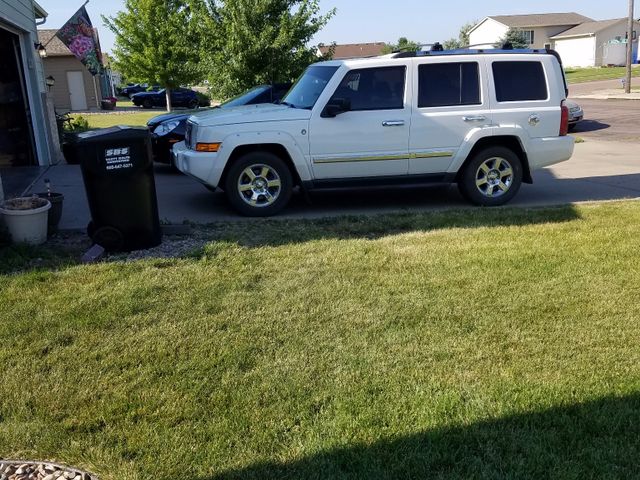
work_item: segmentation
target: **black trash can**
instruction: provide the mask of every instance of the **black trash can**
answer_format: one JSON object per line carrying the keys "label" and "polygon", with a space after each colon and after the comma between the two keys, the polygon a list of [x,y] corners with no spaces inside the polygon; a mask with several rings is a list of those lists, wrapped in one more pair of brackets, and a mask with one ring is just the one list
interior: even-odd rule
{"label": "black trash can", "polygon": [[79,159],[92,218],[87,231],[94,242],[109,251],[129,251],[154,247],[161,243],[161,232],[158,211],[149,133],[145,128],[127,127],[118,126],[78,134],[72,147],[75,157]]}

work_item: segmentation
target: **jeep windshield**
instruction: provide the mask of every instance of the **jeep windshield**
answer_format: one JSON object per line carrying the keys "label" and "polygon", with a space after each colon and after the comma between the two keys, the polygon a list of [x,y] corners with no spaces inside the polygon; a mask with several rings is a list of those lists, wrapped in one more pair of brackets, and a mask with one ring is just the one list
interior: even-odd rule
{"label": "jeep windshield", "polygon": [[290,91],[282,101],[281,103],[295,108],[306,109],[312,109],[328,83],[338,69],[338,66],[326,66],[317,65],[310,66],[294,85]]}

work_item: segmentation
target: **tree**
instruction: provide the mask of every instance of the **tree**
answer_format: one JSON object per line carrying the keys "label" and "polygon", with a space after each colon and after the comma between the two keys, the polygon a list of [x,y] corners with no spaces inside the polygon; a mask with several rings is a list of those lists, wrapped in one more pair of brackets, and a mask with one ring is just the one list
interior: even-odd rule
{"label": "tree", "polygon": [[464,48],[470,46],[469,34],[470,30],[478,24],[477,20],[467,23],[462,26],[459,31],[458,38],[453,38],[446,40],[443,44],[444,49],[448,50]]}
{"label": "tree", "polygon": [[258,84],[294,81],[311,63],[320,60],[316,48],[309,45],[311,38],[322,29],[334,14],[336,10],[320,15],[319,0],[200,0],[201,18],[207,18],[200,25],[200,34],[204,41],[201,46],[202,58],[206,66],[212,93],[220,99],[228,98]]}
{"label": "tree", "polygon": [[386,54],[391,53],[397,51],[418,51],[420,48],[420,44],[417,42],[408,40],[406,37],[399,37],[397,44],[387,44],[381,53]]}
{"label": "tree", "polygon": [[198,49],[199,41],[195,27],[196,20],[188,0],[126,0],[124,10],[111,17],[101,16],[105,24],[115,35],[114,60],[114,67],[129,79],[137,81],[160,85],[166,89],[167,110],[171,112],[171,90],[185,84],[201,81],[202,73],[198,66]]}
{"label": "tree", "polygon": [[494,45],[495,48],[504,48],[509,46],[514,49],[522,49],[529,48],[529,43],[525,37],[522,31],[514,28],[510,28],[504,36],[497,41]]}

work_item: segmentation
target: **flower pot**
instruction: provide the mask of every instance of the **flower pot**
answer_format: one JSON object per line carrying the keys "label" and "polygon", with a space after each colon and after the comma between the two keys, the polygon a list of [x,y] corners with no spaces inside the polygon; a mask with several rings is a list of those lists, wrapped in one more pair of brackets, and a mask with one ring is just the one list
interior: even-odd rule
{"label": "flower pot", "polygon": [[5,201],[0,207],[0,212],[4,215],[5,223],[9,231],[11,238],[14,243],[25,243],[33,245],[38,245],[44,243],[47,238],[47,232],[48,212],[51,208],[51,204],[48,200],[37,197],[25,197],[23,198],[17,198]]}
{"label": "flower pot", "polygon": [[51,235],[56,232],[61,218],[62,212],[63,207],[64,195],[59,193],[38,193],[37,196],[44,199],[48,200],[51,204],[51,208],[48,212],[48,235]]}

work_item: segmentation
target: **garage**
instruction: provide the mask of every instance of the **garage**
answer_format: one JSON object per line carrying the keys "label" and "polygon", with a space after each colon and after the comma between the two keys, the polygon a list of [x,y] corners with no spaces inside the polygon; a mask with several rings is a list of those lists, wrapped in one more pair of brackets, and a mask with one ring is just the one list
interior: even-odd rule
{"label": "garage", "polygon": [[25,81],[25,75],[18,35],[4,28],[0,28],[0,167],[37,165],[38,163],[35,151],[33,130],[31,126],[29,104]]}

